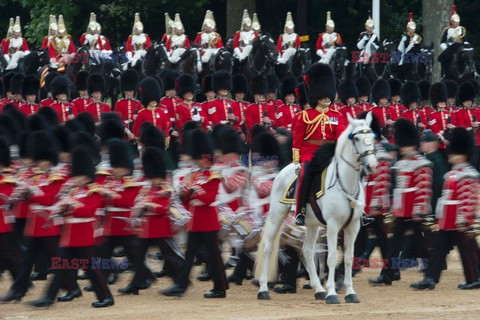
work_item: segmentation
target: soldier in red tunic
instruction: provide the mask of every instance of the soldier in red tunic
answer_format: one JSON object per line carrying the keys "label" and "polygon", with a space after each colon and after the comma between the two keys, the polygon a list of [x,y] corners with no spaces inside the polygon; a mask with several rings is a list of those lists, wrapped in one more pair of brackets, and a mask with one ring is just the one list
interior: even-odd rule
{"label": "soldier in red tunic", "polygon": [[125,126],[131,130],[134,122],[138,113],[142,108],[140,101],[134,98],[135,97],[135,93],[138,87],[139,79],[138,72],[132,69],[127,70],[122,73],[120,83],[121,89],[125,97],[116,102],[114,109],[120,116]]}
{"label": "soldier in red tunic", "polygon": [[221,181],[221,176],[210,168],[213,154],[213,148],[207,136],[203,131],[197,129],[190,132],[188,136],[188,144],[187,148],[190,155],[198,164],[199,170],[192,172],[189,176],[185,178],[185,182],[180,191],[180,198],[188,204],[192,217],[187,226],[188,235],[187,248],[185,256],[185,262],[178,276],[175,280],[175,285],[163,290],[162,294],[169,296],[180,296],[184,294],[190,282],[189,275],[199,248],[203,244],[208,252],[208,260],[207,264],[211,266],[210,270],[214,284],[214,288],[210,291],[204,294],[204,298],[225,298],[228,286],[220,250],[218,243],[218,232],[221,227],[218,213],[218,209],[214,204],[216,201]]}
{"label": "soldier in red tunic", "polygon": [[370,81],[368,79],[364,77],[359,77],[355,82],[358,92],[358,101],[357,106],[360,110],[362,112],[368,111],[372,108],[372,104],[368,101],[370,101],[371,87]]}
{"label": "soldier in red tunic", "polygon": [[140,239],[140,256],[144,261],[148,248],[152,246],[158,246],[164,257],[164,270],[172,279],[176,278],[182,268],[184,257],[173,238],[174,233],[172,229],[172,223],[170,217],[171,202],[173,190],[170,184],[166,180],[166,171],[165,154],[163,150],[153,147],[147,147],[142,156],[143,169],[148,183],[142,190],[140,194],[135,201],[135,205],[132,209],[133,216],[141,221],[138,231],[138,236]]}
{"label": "soldier in red tunic", "polygon": [[452,246],[457,246],[461,259],[466,283],[460,284],[457,288],[466,290],[480,288],[479,274],[477,257],[478,247],[475,238],[475,228],[474,224],[478,210],[478,206],[480,190],[480,176],[478,172],[469,162],[473,149],[473,140],[466,128],[454,128],[451,135],[450,144],[447,151],[449,162],[452,166],[452,170],[447,173],[443,187],[443,193],[437,204],[435,217],[436,217],[439,231],[435,233],[433,254],[429,261],[427,270],[423,279],[410,285],[413,289],[433,289],[438,282],[448,254]]}
{"label": "soldier in red tunic", "polygon": [[80,71],[77,75],[75,79],[75,83],[76,89],[78,93],[78,98],[74,99],[72,102],[75,108],[78,113],[81,113],[85,111],[87,105],[89,105],[92,101],[88,93],[87,86],[87,80],[90,74],[86,71]]}
{"label": "soldier in red tunic", "polygon": [[287,12],[286,21],[284,27],[284,33],[279,36],[276,47],[279,54],[277,61],[281,64],[286,64],[295,54],[300,46],[301,42],[300,38],[298,34],[294,32],[295,25],[293,21],[291,12]]}
{"label": "soldier in red tunic", "polygon": [[132,131],[135,137],[140,137],[140,130],[144,122],[151,122],[157,128],[163,132],[166,138],[166,144],[168,147],[170,123],[167,111],[158,107],[162,94],[162,89],[158,81],[152,77],[148,77],[140,82],[139,93],[140,91],[140,100],[144,108],[139,112],[133,126]]}
{"label": "soldier in red tunic", "polygon": [[423,130],[428,123],[428,118],[424,110],[420,110],[419,103],[421,97],[420,92],[416,83],[412,81],[409,81],[403,86],[401,91],[402,95],[402,101],[408,110],[402,113],[402,118],[408,119],[417,126],[418,130]]}
{"label": "soldier in red tunic", "polygon": [[27,149],[31,157],[35,164],[34,175],[24,184],[19,185],[11,196],[14,199],[26,199],[29,205],[27,215],[27,219],[25,229],[25,236],[29,238],[25,255],[25,259],[18,275],[8,292],[1,300],[7,302],[21,299],[26,293],[29,287],[30,276],[36,256],[46,249],[48,257],[54,257],[58,247],[58,240],[60,233],[60,228],[56,221],[52,221],[52,211],[51,207],[56,201],[57,194],[67,178],[55,167],[58,162],[58,152],[54,138],[49,132],[43,130],[30,133],[27,142]]}
{"label": "soldier in red tunic", "polygon": [[181,98],[178,97],[176,90],[176,79],[181,75],[177,71],[166,69],[161,75],[165,92],[165,96],[160,100],[160,104],[166,106],[168,113],[169,121],[173,123],[175,120],[175,113],[176,105],[181,102]]}
{"label": "soldier in red tunic", "polygon": [[[75,269],[74,258],[88,260],[85,270],[98,300],[92,303],[92,307],[97,308],[112,306],[114,302],[113,297],[102,274],[103,263],[97,261],[97,255],[94,247],[96,243],[96,215],[98,210],[104,207],[104,198],[99,185],[95,183],[95,166],[87,148],[78,147],[72,151],[72,177],[68,184],[68,188],[62,190],[62,197],[57,198],[54,207],[57,215],[63,216],[63,225],[60,240],[60,252],[59,256],[61,264],[56,266],[52,260],[52,269],[55,269],[55,275],[44,296],[37,300],[28,303],[35,307],[47,307],[53,304],[62,284],[67,281],[71,274],[70,267]],[[78,262],[76,268],[81,267]],[[67,261],[67,268],[64,261]]]}
{"label": "soldier in red tunic", "polygon": [[59,75],[57,72],[49,72],[45,77],[45,90],[47,93],[47,97],[41,100],[40,103],[41,106],[50,106],[54,103],[56,102],[53,96],[52,92],[51,83],[53,79]]}
{"label": "soldier in red tunic", "polygon": [[430,105],[429,104],[429,98],[430,88],[431,86],[429,81],[424,79],[417,82],[417,85],[419,89],[420,93],[420,98],[419,109],[424,113],[427,118],[427,120],[430,115],[430,113],[434,111]]}
{"label": "soldier in red tunic", "polygon": [[402,83],[399,79],[395,78],[392,78],[388,80],[388,81],[391,91],[390,105],[389,105],[393,112],[393,120],[395,120],[401,117],[403,112],[407,110],[407,109],[404,104],[401,103],[401,97]]}
{"label": "soldier in red tunic", "polygon": [[295,89],[297,85],[297,82],[295,78],[286,78],[282,84],[281,91],[282,98],[284,99],[284,104],[278,107],[276,115],[276,127],[283,127],[289,130],[292,130],[292,125],[296,115],[302,110],[298,104],[295,104]]}
{"label": "soldier in red tunic", "polygon": [[68,81],[65,76],[58,76],[53,79],[51,84],[52,94],[55,98],[56,102],[49,106],[54,109],[57,113],[60,123],[64,123],[65,121],[73,119],[77,113],[75,106],[71,104],[68,100],[70,91]]}
{"label": "soldier in red tunic", "polygon": [[391,285],[394,278],[394,273],[400,271],[393,268],[395,259],[398,259],[400,249],[401,249],[406,230],[412,230],[421,257],[427,256],[427,250],[422,234],[421,224],[425,217],[431,213],[431,206],[430,202],[432,190],[432,163],[426,159],[423,155],[418,152],[419,144],[419,134],[415,126],[411,121],[401,118],[395,122],[394,128],[395,142],[400,147],[401,160],[397,161],[395,165],[398,168],[396,174],[396,180],[393,199],[392,213],[395,218],[391,245],[388,249],[387,257],[388,261],[377,278],[369,279],[369,283],[375,285],[382,284]]}
{"label": "soldier in red tunic", "polygon": [[380,125],[384,130],[387,125],[389,126],[393,125],[395,117],[395,113],[392,109],[388,104],[388,99],[389,101],[391,93],[390,91],[390,87],[387,81],[383,79],[378,79],[372,86],[372,105],[371,112],[376,116],[380,123]]}
{"label": "soldier in red tunic", "polygon": [[175,126],[178,132],[179,137],[182,137],[183,128],[186,123],[190,121],[193,121],[197,123],[205,130],[211,129],[209,123],[209,119],[207,111],[194,101],[195,87],[195,79],[190,74],[185,74],[176,79],[176,91],[178,95],[182,100],[179,104],[176,105]]}
{"label": "soldier in red tunic", "polygon": [[[277,110],[279,106],[283,104],[282,100],[281,100],[277,98],[280,92],[280,82],[277,76],[275,75],[268,75],[266,76],[267,84],[267,90],[266,99],[265,101],[267,109],[274,115],[276,115]],[[276,122],[276,117],[274,118]]]}
{"label": "soldier in red tunic", "polygon": [[19,109],[21,112],[27,116],[33,114],[37,112],[40,106],[36,102],[38,94],[40,87],[40,83],[38,77],[34,75],[30,75],[25,77],[22,83],[22,94],[24,101],[20,104]]}
{"label": "soldier in red tunic", "polygon": [[240,112],[241,120],[239,124],[244,134],[246,133],[245,123],[246,109],[250,103],[246,99],[248,95],[249,91],[249,86],[247,78],[242,74],[236,74],[232,76],[232,88],[231,93],[234,100],[238,103]]}
{"label": "soldier in red tunic", "polygon": [[457,100],[457,95],[458,87],[457,83],[453,80],[448,80],[444,82],[444,83],[447,89],[447,108],[452,112],[458,111],[457,110],[456,102]]}
{"label": "soldier in red tunic", "polygon": [[12,72],[7,72],[3,77],[3,84],[5,93],[5,97],[0,100],[0,112],[3,107],[3,106],[13,102],[13,98],[10,87],[10,81],[14,75],[14,73]]}
{"label": "soldier in red tunic", "polygon": [[232,85],[231,76],[227,70],[221,70],[214,73],[212,77],[212,87],[218,98],[209,103],[209,112],[211,112],[210,119],[213,125],[220,124],[228,124],[233,126],[237,131],[241,130],[239,124],[242,119],[241,118],[240,109],[238,103],[228,98]]}
{"label": "soldier in red tunic", "polygon": [[105,80],[102,75],[98,74],[91,74],[87,80],[88,92],[92,99],[92,102],[86,106],[85,111],[91,114],[94,120],[98,125],[101,119],[101,115],[106,112],[111,112],[111,107],[107,104],[102,101],[102,97],[106,91],[106,87]]}
{"label": "soldier in red tunic", "polygon": [[432,104],[436,111],[431,113],[429,119],[428,125],[430,130],[440,138],[440,142],[438,147],[444,156],[446,147],[445,143],[448,138],[449,130],[453,129],[453,111],[450,111],[446,104],[447,100],[447,89],[444,83],[439,82],[432,85],[430,89],[430,100]]}
{"label": "soldier in red tunic", "polygon": [[250,104],[247,108],[245,115],[245,123],[248,134],[248,141],[251,141],[251,136],[252,130],[255,125],[262,125],[268,127],[272,127],[275,117],[272,110],[268,110],[266,106],[265,96],[267,91],[267,82],[264,76],[260,75],[255,77],[251,80],[251,88],[254,99],[254,103]]}
{"label": "soldier in red tunic", "polygon": [[202,63],[208,63],[213,56],[217,53],[219,49],[224,47],[221,36],[216,32],[216,23],[212,11],[207,10],[202,26],[202,31],[198,33],[195,39],[194,44],[202,48],[202,55],[201,59]]}
{"label": "soldier in red tunic", "polygon": [[321,156],[317,160],[321,163],[316,164],[317,169],[322,172],[328,162],[334,154],[336,140],[346,128],[346,121],[343,115],[332,107],[336,92],[335,77],[330,66],[320,63],[316,63],[310,67],[305,76],[305,83],[309,94],[307,94],[309,103],[312,108],[301,112],[296,120],[293,135],[293,160],[297,174],[299,174],[299,179],[297,187],[297,196],[296,221],[297,225],[304,225],[306,205],[308,195],[312,179],[314,174],[309,169],[309,165],[318,149]]}
{"label": "soldier in red tunic", "polygon": [[358,95],[358,91],[354,82],[350,79],[346,79],[339,84],[338,91],[339,96],[340,100],[343,105],[339,110],[344,116],[346,118],[348,113],[352,118],[356,118],[361,112],[356,103]]}
{"label": "soldier in red tunic", "polygon": [[22,85],[24,77],[24,76],[16,72],[10,80],[10,85],[11,99],[10,103],[14,105],[14,106],[18,108],[22,102],[23,101],[22,92]]}

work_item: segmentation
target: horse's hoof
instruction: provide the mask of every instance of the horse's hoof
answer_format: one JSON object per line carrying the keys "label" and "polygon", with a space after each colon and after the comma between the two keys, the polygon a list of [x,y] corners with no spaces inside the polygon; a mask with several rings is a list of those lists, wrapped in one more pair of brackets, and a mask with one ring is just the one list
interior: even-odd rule
{"label": "horse's hoof", "polygon": [[315,296],[314,294],[316,300],[325,300],[326,296],[326,292],[317,292],[316,294],[315,292]]}
{"label": "horse's hoof", "polygon": [[360,301],[357,295],[355,294],[349,294],[345,296],[345,299],[346,303],[360,303]]}
{"label": "horse's hoof", "polygon": [[258,292],[257,297],[258,300],[270,300],[270,296],[268,291],[260,291],[262,292]]}
{"label": "horse's hoof", "polygon": [[338,296],[339,295],[330,295],[325,298],[326,304],[340,304],[340,302]]}

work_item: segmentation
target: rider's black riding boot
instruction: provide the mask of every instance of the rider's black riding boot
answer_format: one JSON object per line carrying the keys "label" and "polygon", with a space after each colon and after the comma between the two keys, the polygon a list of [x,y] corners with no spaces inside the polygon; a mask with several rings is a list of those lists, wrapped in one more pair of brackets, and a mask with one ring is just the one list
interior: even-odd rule
{"label": "rider's black riding boot", "polygon": [[308,162],[304,162],[302,170],[303,174],[299,180],[297,188],[299,188],[297,195],[297,208],[296,225],[302,226],[305,225],[305,217],[306,207],[310,186],[312,182],[313,177],[308,171]]}

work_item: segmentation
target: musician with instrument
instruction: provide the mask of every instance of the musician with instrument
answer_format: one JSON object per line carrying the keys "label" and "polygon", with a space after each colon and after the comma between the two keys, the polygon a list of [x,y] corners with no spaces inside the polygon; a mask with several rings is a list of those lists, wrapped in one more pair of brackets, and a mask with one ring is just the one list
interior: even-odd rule
{"label": "musician with instrument", "polygon": [[264,126],[268,128],[272,127],[275,116],[272,109],[267,109],[265,97],[268,89],[266,78],[262,75],[258,75],[251,80],[251,89],[254,100],[254,103],[250,104],[247,108],[245,114],[245,124],[248,134],[247,141],[251,141],[251,137],[252,131],[255,125],[260,125]]}
{"label": "musician with instrument", "polygon": [[[399,64],[400,65],[404,65],[404,59],[406,58],[406,54],[419,53],[422,46],[422,36],[416,33],[415,34],[416,28],[416,24],[413,19],[414,19],[413,12],[409,12],[408,20],[406,31],[402,36],[400,42],[398,46],[398,50],[401,54],[401,58]],[[407,57],[408,64],[412,63],[412,57]]]}
{"label": "musician with instrument", "polygon": [[184,27],[180,17],[180,13],[176,13],[174,23],[174,29],[173,27],[174,32],[172,36],[168,40],[166,43],[166,49],[169,55],[168,57],[170,62],[174,64],[178,63],[182,58],[185,53],[190,47],[190,42],[188,37],[185,33]]}
{"label": "musician with instrument", "polygon": [[66,28],[63,17],[61,14],[58,19],[58,30],[56,36],[49,42],[48,49],[50,59],[51,67],[56,68],[60,71],[63,70],[62,66],[64,66],[70,62],[70,60],[76,52],[76,50],[72,39],[70,35],[66,33]]}
{"label": "musician with instrument", "polygon": [[102,101],[102,97],[105,93],[106,89],[106,85],[104,77],[100,74],[91,74],[87,80],[87,84],[88,92],[92,99],[92,102],[86,106],[85,111],[90,114],[96,123],[100,122],[102,113],[111,112],[111,107],[107,104]]}
{"label": "musician with instrument", "polygon": [[233,126],[238,131],[242,131],[239,124],[242,120],[241,117],[240,108],[237,102],[228,98],[230,92],[232,87],[232,83],[231,76],[227,70],[219,70],[212,75],[212,88],[218,97],[210,102],[208,112],[209,118],[213,125],[220,124],[227,124]]}
{"label": "musician with instrument", "polygon": [[335,27],[335,23],[331,18],[331,12],[329,11],[327,12],[326,27],[326,32],[321,33],[317,39],[316,48],[316,53],[320,58],[319,62],[328,64],[336,50],[336,47],[343,44],[341,36],[336,32],[334,32]]}
{"label": "musician with instrument", "polygon": [[[454,44],[470,44],[465,40],[466,32],[466,28],[460,25],[460,16],[458,15],[456,5],[453,5],[450,18],[450,23],[449,27],[445,28],[445,29],[442,35],[440,47],[442,51],[446,49]],[[460,45],[455,45],[458,47]]]}
{"label": "musician with instrument", "polygon": [[295,54],[300,46],[301,42],[299,35],[296,33],[294,31],[295,24],[294,24],[291,12],[287,12],[286,22],[284,28],[284,33],[280,35],[277,41],[277,50],[279,54],[277,62],[280,64],[286,64]]}
{"label": "musician with instrument", "polygon": [[30,53],[29,47],[26,39],[22,37],[22,34],[20,22],[20,18],[21,17],[17,16],[14,24],[12,30],[12,34],[10,38],[5,39],[5,41],[2,41],[2,48],[5,60],[9,63],[8,64],[5,70],[12,70],[18,68],[18,61],[22,58]]}
{"label": "musician with instrument", "polygon": [[217,53],[219,49],[224,47],[221,36],[216,32],[216,23],[214,19],[213,12],[209,10],[207,10],[202,26],[202,31],[198,33],[194,43],[201,48],[202,55],[201,59],[202,63],[208,63],[213,56]]}
{"label": "musician with instrument", "polygon": [[360,55],[360,59],[362,59],[363,64],[367,64],[372,62],[372,54],[377,52],[380,45],[378,35],[374,31],[374,22],[370,15],[369,16],[365,23],[365,31],[361,32],[358,39],[357,46],[358,49],[361,50]]}
{"label": "musician with instrument", "polygon": [[302,110],[300,106],[295,103],[296,98],[295,94],[295,90],[297,86],[297,82],[295,78],[291,77],[284,80],[281,86],[281,95],[284,100],[283,104],[279,106],[276,115],[276,127],[283,127],[289,130],[292,130],[292,126],[295,119],[298,113]]}
{"label": "musician with instrument", "polygon": [[480,174],[470,163],[474,144],[471,136],[466,128],[453,128],[450,143],[447,149],[448,155],[448,160],[452,167],[445,177],[442,196],[438,201],[436,212],[437,226],[439,230],[434,238],[434,249],[432,257],[428,261],[428,268],[423,279],[410,285],[415,290],[434,289],[439,279],[448,254],[452,246],[457,246],[462,261],[465,283],[458,285],[458,289],[467,290],[480,288],[478,255],[471,252],[478,252],[478,246],[474,238],[477,234],[476,217],[478,210],[480,187]]}
{"label": "musician with instrument", "polygon": [[135,17],[133,29],[132,34],[128,38],[126,44],[125,51],[128,59],[132,67],[136,65],[137,61],[145,56],[147,51],[152,45],[149,35],[143,32],[144,28],[143,24],[140,20],[140,16],[139,13],[135,13]]}
{"label": "musician with instrument", "polygon": [[254,41],[258,37],[258,33],[252,29],[252,20],[251,20],[247,9],[244,9],[242,20],[242,25],[241,30],[237,31],[234,36],[233,41],[234,55],[240,62],[247,58],[250,53],[252,49],[252,45]]}

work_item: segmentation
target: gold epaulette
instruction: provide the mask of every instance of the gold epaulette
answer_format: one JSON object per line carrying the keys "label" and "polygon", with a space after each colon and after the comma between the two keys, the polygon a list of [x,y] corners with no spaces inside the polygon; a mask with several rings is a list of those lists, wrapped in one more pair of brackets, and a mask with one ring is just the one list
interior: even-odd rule
{"label": "gold epaulette", "polygon": [[7,184],[16,184],[16,180],[14,176],[10,175],[5,175],[5,177],[4,175],[0,181],[0,183]]}
{"label": "gold epaulette", "polygon": [[88,190],[87,195],[92,195],[90,194],[97,193],[102,194],[102,188],[99,184],[95,183],[91,183],[88,187]]}
{"label": "gold epaulette", "polygon": [[48,182],[52,182],[61,180],[65,180],[66,176],[58,173],[53,173],[55,174],[50,175],[47,180]]}
{"label": "gold epaulette", "polygon": [[100,169],[101,170],[96,170],[95,175],[110,175],[110,172],[108,170]]}
{"label": "gold epaulette", "polygon": [[330,108],[330,111],[341,114],[341,112],[336,109]]}
{"label": "gold epaulette", "polygon": [[139,110],[137,114],[137,115],[146,110],[144,107],[143,109]]}
{"label": "gold epaulette", "polygon": [[204,32],[197,32],[197,34],[202,34]]}
{"label": "gold epaulette", "polygon": [[135,187],[141,186],[140,185],[137,181],[132,178],[126,178],[123,185],[125,189],[126,188]]}
{"label": "gold epaulette", "polygon": [[207,180],[207,182],[208,182],[215,179],[222,179],[222,177],[219,173],[219,172],[213,169],[209,169],[210,175]]}

